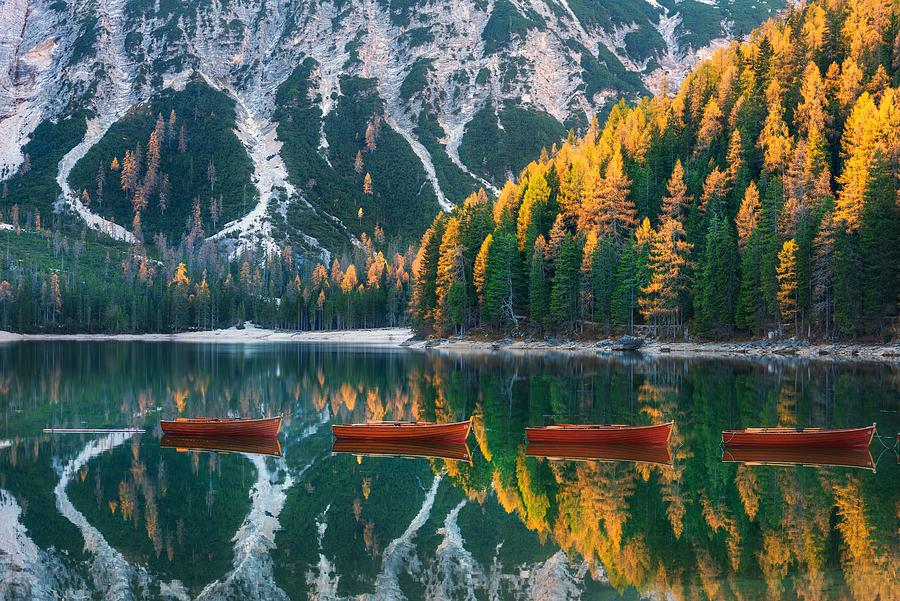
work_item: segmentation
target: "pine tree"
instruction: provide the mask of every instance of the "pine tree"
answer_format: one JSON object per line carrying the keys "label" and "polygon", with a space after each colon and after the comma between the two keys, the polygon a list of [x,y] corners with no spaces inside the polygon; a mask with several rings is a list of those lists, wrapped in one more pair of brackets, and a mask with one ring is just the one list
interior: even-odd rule
{"label": "pine tree", "polygon": [[639,307],[639,297],[642,289],[650,284],[651,274],[649,266],[650,249],[655,233],[650,226],[649,219],[645,218],[641,225],[636,231],[634,236],[624,248],[619,259],[616,274],[616,284],[613,296],[612,309],[614,323],[625,328],[627,334],[633,333],[634,319],[635,313]]}
{"label": "pine tree", "polygon": [[738,266],[739,261],[736,242],[726,219],[720,219],[714,216],[710,222],[706,237],[706,245],[699,276],[694,295],[695,315],[699,330],[718,336],[729,336],[733,332],[738,290]]}
{"label": "pine tree", "polygon": [[518,324],[518,319],[515,313],[515,282],[518,277],[516,270],[522,264],[517,251],[517,239],[513,234],[499,229],[495,234],[488,257],[485,275],[485,300],[483,316],[487,324],[497,327],[503,327],[509,324]]}
{"label": "pine tree", "polygon": [[547,274],[544,261],[545,243],[543,236],[538,236],[535,242],[530,264],[528,288],[529,292],[529,318],[532,323],[537,324],[543,329],[549,325],[549,291],[547,281]]}
{"label": "pine tree", "polygon": [[580,318],[583,322],[594,322],[594,300],[593,279],[592,275],[593,267],[593,258],[598,246],[599,242],[595,231],[590,231],[587,235],[582,250],[579,278],[580,283],[579,298],[579,302]]}
{"label": "pine tree", "polygon": [[160,187],[159,196],[159,204],[161,212],[165,213],[167,208],[169,199],[170,191],[170,182],[168,174],[164,174],[162,180]]}
{"label": "pine tree", "polygon": [[550,315],[555,322],[569,330],[578,316],[579,284],[579,275],[581,259],[581,249],[575,238],[570,234],[566,234],[561,242],[552,282],[550,297]]}
{"label": "pine tree", "polygon": [[870,169],[870,180],[860,223],[859,235],[860,257],[863,267],[862,279],[863,315],[865,329],[868,334],[882,334],[898,314],[898,301],[900,295],[900,211],[898,190],[897,161],[889,162],[879,148],[874,154]]}
{"label": "pine tree", "polygon": [[365,175],[363,185],[363,190],[364,194],[369,195],[373,195],[374,193],[373,180],[371,174],[367,172]]}
{"label": "pine tree", "polygon": [[[434,326],[435,310],[437,305],[436,290],[438,257],[441,242],[446,225],[446,219],[443,213],[439,213],[422,237],[417,254],[412,266],[415,278],[412,297],[410,305],[412,318],[419,326],[431,330]],[[316,272],[313,273],[314,289],[316,278]]]}
{"label": "pine tree", "polygon": [[99,206],[102,206],[103,197],[106,179],[104,166],[102,160],[98,164],[98,168],[95,180],[96,187],[95,192]]}
{"label": "pine tree", "polygon": [[604,237],[599,241],[590,258],[592,264],[591,273],[591,286],[594,305],[594,320],[603,324],[605,333],[610,333],[613,317],[613,302],[615,291],[619,259],[618,252],[615,242],[611,237]]}
{"label": "pine tree", "polygon": [[811,281],[813,289],[813,310],[815,318],[821,327],[825,338],[830,340],[834,335],[834,313],[833,276],[835,245],[833,220],[831,213],[827,213],[822,220],[813,243],[814,257]]}

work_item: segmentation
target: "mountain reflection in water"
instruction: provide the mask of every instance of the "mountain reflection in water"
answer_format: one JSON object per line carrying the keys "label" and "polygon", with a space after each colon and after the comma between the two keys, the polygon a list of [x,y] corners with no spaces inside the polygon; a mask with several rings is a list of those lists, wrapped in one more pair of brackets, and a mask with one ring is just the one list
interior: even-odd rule
{"label": "mountain reflection in water", "polygon": [[[900,390],[896,366],[822,363],[550,357],[466,356],[299,346],[28,342],[0,346],[0,599],[106,598],[407,599],[594,599],[674,596],[678,599],[728,598],[900,599],[900,491],[896,458],[876,441],[869,455],[723,455],[719,433],[726,428],[773,425],[839,427],[878,422],[881,435],[900,432]],[[676,420],[670,449],[545,448],[525,445],[524,426],[542,424],[547,413],[568,421],[648,424]],[[380,419],[450,421],[475,416],[471,446],[447,448],[333,446],[328,424]],[[207,415],[283,415],[285,422],[279,445],[160,438],[158,419]],[[145,427],[145,434],[42,434],[44,427]]]}

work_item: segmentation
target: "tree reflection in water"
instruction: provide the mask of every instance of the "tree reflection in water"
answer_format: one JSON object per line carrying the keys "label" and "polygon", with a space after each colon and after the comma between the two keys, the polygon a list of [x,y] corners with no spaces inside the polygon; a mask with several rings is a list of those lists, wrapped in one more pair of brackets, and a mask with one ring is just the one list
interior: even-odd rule
{"label": "tree reflection in water", "polygon": [[[41,435],[42,427],[146,427],[149,432],[90,459],[73,474],[65,492],[73,507],[147,581],[127,583],[134,594],[154,596],[183,587],[184,595],[216,597],[244,565],[239,585],[258,598],[373,595],[377,598],[467,597],[527,598],[548,590],[575,598],[671,592],[680,599],[777,597],[877,599],[900,598],[900,493],[894,456],[882,457],[876,472],[845,467],[799,467],[723,461],[719,435],[723,428],[768,425],[843,427],[879,421],[879,432],[897,433],[900,393],[895,366],[822,363],[550,357],[466,356],[294,346],[206,346],[128,343],[28,344],[0,346],[0,440],[0,485],[17,533],[15,544],[0,540],[0,568],[57,574],[49,587],[71,590],[103,588],[89,571],[83,531],[59,511],[54,496],[59,467],[76,458],[94,437]],[[559,420],[650,424],[675,419],[670,462],[562,460],[526,454],[523,427],[544,423],[548,414]],[[326,423],[384,419],[456,420],[475,415],[470,463],[439,455],[415,459],[332,453]],[[231,453],[186,452],[160,446],[157,422],[162,417],[213,415],[272,415],[284,413],[283,457]],[[240,536],[256,506],[267,507],[259,487],[284,496],[259,527],[260,542],[249,555]],[[249,586],[268,572],[274,574],[276,589]]]}

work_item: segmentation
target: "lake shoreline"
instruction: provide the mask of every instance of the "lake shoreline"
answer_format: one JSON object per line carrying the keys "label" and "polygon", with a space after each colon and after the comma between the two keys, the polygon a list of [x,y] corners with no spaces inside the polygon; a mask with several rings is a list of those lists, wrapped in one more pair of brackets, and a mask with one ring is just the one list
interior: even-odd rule
{"label": "lake shoreline", "polygon": [[[900,363],[900,344],[872,344],[847,342],[815,343],[803,340],[767,340],[708,342],[677,342],[646,340],[636,352],[646,357],[705,358],[741,358],[798,359],[823,361]],[[451,353],[493,353],[502,352],[519,355],[556,354],[600,356],[611,356],[624,354],[630,351],[615,350],[618,343],[616,339],[592,340],[572,340],[536,339],[514,340],[509,338],[494,340],[463,337],[448,339],[416,339],[402,345],[409,348],[425,349]]]}
{"label": "lake shoreline", "polygon": [[20,334],[0,330],[0,343],[24,341],[111,341],[166,342],[252,344],[304,342],[353,346],[400,347],[401,343],[413,337],[412,329],[402,327],[343,330],[304,331],[266,329],[251,324],[247,324],[242,328],[233,327],[225,329],[202,331],[190,331],[167,334],[159,333],[129,334]]}
{"label": "lake shoreline", "polygon": [[[0,343],[23,341],[130,341],[208,343],[311,343],[408,349],[466,354],[478,354],[502,352],[519,355],[537,355],[560,354],[598,356],[610,356],[624,353],[616,348],[619,339],[590,340],[485,338],[468,336],[452,338],[419,338],[412,329],[406,327],[312,331],[274,330],[248,324],[242,328],[235,327],[209,331],[192,331],[167,334],[20,334],[0,330]],[[709,342],[670,342],[649,339],[644,341],[637,352],[648,357],[708,358],[741,358],[803,359],[826,361],[900,363],[900,343],[880,344],[845,342],[824,343],[801,340],[764,340]]]}

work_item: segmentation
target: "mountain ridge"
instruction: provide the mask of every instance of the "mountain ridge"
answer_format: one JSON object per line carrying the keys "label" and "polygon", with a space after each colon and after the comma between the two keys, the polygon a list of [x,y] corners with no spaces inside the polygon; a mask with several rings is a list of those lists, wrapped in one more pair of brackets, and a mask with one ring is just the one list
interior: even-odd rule
{"label": "mountain ridge", "polygon": [[[448,7],[432,2],[203,2],[190,8],[130,0],[52,2],[14,0],[4,5],[0,24],[22,34],[6,38],[0,51],[0,71],[6,74],[0,106],[0,178],[14,180],[24,161],[23,148],[41,122],[59,120],[87,107],[87,134],[64,154],[55,176],[63,201],[55,208],[75,211],[92,226],[131,241],[130,223],[109,223],[81,206],[68,177],[81,158],[133,107],[146,103],[167,89],[180,90],[196,73],[235,102],[235,128],[255,166],[250,181],[257,194],[257,207],[215,233],[221,239],[237,235],[236,249],[253,243],[272,248],[277,236],[324,257],[357,238],[375,201],[347,182],[338,187],[337,210],[304,186],[310,178],[287,168],[294,161],[281,156],[278,92],[306,60],[315,61],[309,73],[309,104],[317,106],[320,117],[317,153],[329,167],[335,161],[326,125],[339,107],[349,77],[369,78],[382,104],[376,117],[401,137],[419,164],[402,164],[431,189],[384,191],[406,206],[448,207],[479,186],[498,189],[504,176],[518,171],[528,150],[510,149],[505,160],[490,169],[471,161],[488,160],[489,146],[470,130],[472,121],[492,110],[500,131],[533,121],[501,121],[505,108],[560,125],[545,132],[538,142],[547,147],[569,127],[581,126],[623,94],[633,99],[646,92],[651,69],[684,69],[694,51],[677,38],[690,36],[690,45],[705,46],[724,30],[711,14],[726,21],[735,11],[731,4],[722,9],[690,0],[676,4],[631,1],[626,3],[473,1]],[[307,211],[294,222],[314,221],[309,229],[326,231],[324,245],[301,226],[275,235],[272,224],[294,203]],[[428,222],[421,221],[406,235],[417,235]],[[688,32],[679,20],[692,24],[698,33]],[[354,225],[357,208],[365,215]]]}

